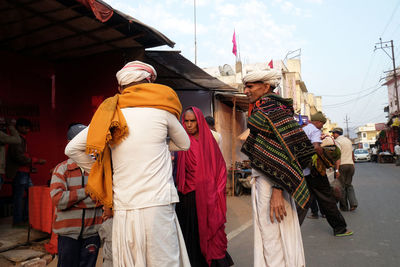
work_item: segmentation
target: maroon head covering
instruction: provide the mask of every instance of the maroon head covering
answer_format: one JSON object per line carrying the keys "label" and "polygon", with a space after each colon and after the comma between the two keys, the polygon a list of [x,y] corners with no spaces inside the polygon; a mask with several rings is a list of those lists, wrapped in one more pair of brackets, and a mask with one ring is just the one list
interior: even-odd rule
{"label": "maroon head covering", "polygon": [[182,123],[185,129],[184,118],[185,113],[188,109],[192,109],[197,119],[198,129],[199,133],[197,139],[193,136],[189,134],[191,144],[196,144],[187,151],[182,151],[178,152],[177,177],[178,190],[184,194],[189,193],[186,184],[186,177],[194,182],[194,186],[196,193],[196,204],[198,220],[200,244],[201,251],[210,266],[212,259],[221,259],[225,257],[227,246],[227,240],[225,232],[226,214],[226,182],[227,178],[226,165],[219,147],[210,130],[200,109],[194,107],[190,107],[183,112]]}

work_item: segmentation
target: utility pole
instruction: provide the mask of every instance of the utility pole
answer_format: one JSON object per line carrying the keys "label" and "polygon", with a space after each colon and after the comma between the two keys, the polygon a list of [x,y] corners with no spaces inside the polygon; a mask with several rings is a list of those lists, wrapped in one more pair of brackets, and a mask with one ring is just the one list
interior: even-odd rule
{"label": "utility pole", "polygon": [[197,31],[196,26],[196,0],[194,0],[194,40],[195,56],[195,65],[197,65],[197,36],[196,29]]}
{"label": "utility pole", "polygon": [[[397,107],[397,114],[400,115],[399,99],[398,92],[397,75],[396,68],[394,52],[394,49],[393,40],[389,41],[382,42],[382,40],[380,37],[380,42],[375,44],[375,48],[374,51],[376,51],[378,49],[382,49],[389,57],[392,60],[393,68],[394,87],[396,100],[395,103]],[[385,49],[388,49],[391,48],[391,57],[389,53],[387,53]],[[390,44],[390,45],[387,44],[391,43]]]}
{"label": "utility pole", "polygon": [[344,121],[346,124],[346,130],[347,134],[346,137],[349,138],[350,138],[349,131],[349,125],[348,127],[349,122],[350,122],[348,117],[346,113],[345,121]]}

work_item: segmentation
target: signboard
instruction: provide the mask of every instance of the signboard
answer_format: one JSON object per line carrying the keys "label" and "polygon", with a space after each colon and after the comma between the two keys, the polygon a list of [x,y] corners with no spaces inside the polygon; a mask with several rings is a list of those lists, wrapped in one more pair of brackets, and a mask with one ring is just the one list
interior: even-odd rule
{"label": "signboard", "polygon": [[299,115],[295,114],[294,117],[295,120],[301,125],[307,125],[309,123],[309,119],[308,116],[304,115]]}

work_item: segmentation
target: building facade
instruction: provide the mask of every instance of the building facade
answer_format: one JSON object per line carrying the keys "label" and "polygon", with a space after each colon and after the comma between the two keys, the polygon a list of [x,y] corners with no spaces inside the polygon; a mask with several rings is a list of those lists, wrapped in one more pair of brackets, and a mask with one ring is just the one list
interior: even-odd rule
{"label": "building facade", "polygon": [[397,89],[396,86],[395,80],[393,76],[393,72],[392,72],[387,76],[385,85],[387,86],[388,92],[388,109],[390,117],[392,117],[396,115],[400,115],[400,105],[399,101],[400,93],[400,68],[397,68]]}
{"label": "building facade", "polygon": [[377,139],[376,138],[379,132],[376,128],[374,123],[367,123],[366,125],[358,127],[356,130],[356,134],[357,136],[354,143],[359,148],[369,149],[372,146],[374,146]]}

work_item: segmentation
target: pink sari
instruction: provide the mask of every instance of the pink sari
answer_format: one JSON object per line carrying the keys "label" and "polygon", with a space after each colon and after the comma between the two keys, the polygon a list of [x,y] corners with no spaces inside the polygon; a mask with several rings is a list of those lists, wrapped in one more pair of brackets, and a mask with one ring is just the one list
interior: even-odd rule
{"label": "pink sari", "polygon": [[[191,142],[198,142],[198,144],[192,147],[187,151],[178,152],[177,173],[177,179],[178,191],[184,194],[189,193],[186,183],[186,177],[194,182],[195,187],[196,203],[199,231],[200,246],[201,250],[209,266],[213,259],[221,259],[225,257],[227,248],[227,240],[225,232],[226,214],[226,182],[227,178],[226,165],[219,147],[212,134],[207,124],[201,111],[195,107],[191,107],[195,114],[197,120],[199,132],[197,141],[194,136],[189,135]],[[186,130],[183,117],[182,115],[182,123]]]}

